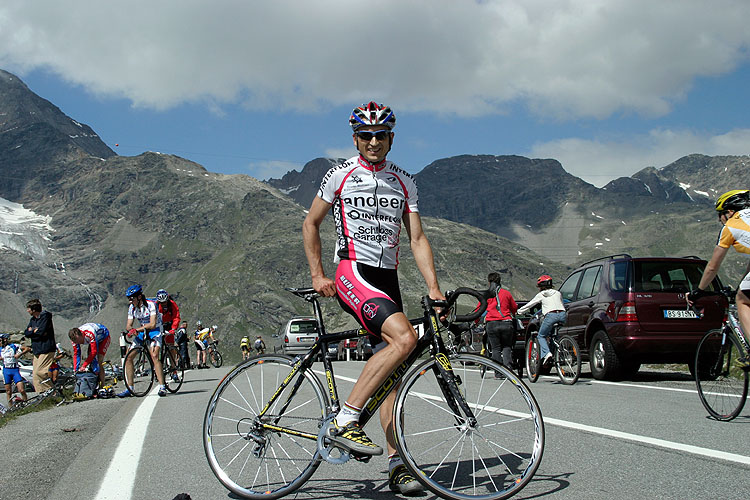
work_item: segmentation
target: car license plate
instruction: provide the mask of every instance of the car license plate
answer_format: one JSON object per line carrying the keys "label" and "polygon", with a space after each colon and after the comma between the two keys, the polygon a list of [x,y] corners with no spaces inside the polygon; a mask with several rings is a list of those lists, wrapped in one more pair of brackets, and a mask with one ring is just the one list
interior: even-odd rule
{"label": "car license plate", "polygon": [[680,309],[678,310],[664,310],[664,317],[667,319],[697,319],[698,317],[695,312],[691,310]]}

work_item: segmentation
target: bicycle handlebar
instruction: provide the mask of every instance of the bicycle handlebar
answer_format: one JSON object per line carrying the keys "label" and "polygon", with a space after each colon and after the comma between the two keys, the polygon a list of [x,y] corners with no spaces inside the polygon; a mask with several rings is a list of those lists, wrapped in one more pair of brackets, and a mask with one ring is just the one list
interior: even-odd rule
{"label": "bicycle handlebar", "polygon": [[479,306],[472,313],[465,315],[457,315],[453,318],[453,322],[471,322],[479,318],[485,311],[487,307],[486,299],[482,293],[474,289],[464,287],[460,287],[455,290],[445,292],[446,300],[435,300],[426,295],[423,299],[423,305],[428,309],[435,307],[441,307],[447,310],[451,308],[456,302],[459,296],[464,295],[470,295],[479,300]]}

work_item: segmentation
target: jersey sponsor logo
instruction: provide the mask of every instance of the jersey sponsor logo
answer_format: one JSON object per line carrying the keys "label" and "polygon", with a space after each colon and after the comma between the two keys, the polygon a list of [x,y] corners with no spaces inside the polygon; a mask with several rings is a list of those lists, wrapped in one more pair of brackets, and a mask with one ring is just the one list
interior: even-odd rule
{"label": "jersey sponsor logo", "polygon": [[375,304],[369,303],[365,303],[362,308],[363,315],[365,315],[368,319],[373,320],[376,315],[379,308],[379,306]]}
{"label": "jersey sponsor logo", "polygon": [[354,290],[354,284],[349,281],[346,277],[342,275],[339,279],[340,283],[344,288],[340,289],[342,293],[353,306],[358,306],[361,300],[356,294]]}
{"label": "jersey sponsor logo", "polygon": [[400,213],[403,212],[405,205],[405,199],[401,196],[377,196],[373,194],[368,196],[342,196],[342,200],[347,207],[360,208],[388,208],[396,210]]}

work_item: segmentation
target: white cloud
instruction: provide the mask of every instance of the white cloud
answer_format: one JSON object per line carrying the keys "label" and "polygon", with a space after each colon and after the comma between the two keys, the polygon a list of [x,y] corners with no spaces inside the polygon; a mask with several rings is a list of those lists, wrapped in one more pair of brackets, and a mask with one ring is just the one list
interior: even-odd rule
{"label": "white cloud", "polygon": [[551,1],[531,0],[381,0],[375,3],[358,0],[340,0],[251,2],[235,0],[177,0],[125,2],[35,0],[31,2],[4,2],[0,9],[0,66],[20,72],[42,66],[97,94],[129,98],[137,106],[165,109],[186,101],[203,102],[211,108],[239,103],[251,109],[290,109],[314,113],[317,107],[355,102],[370,94],[401,109],[432,110],[469,116],[502,112],[520,101],[543,116],[603,118],[618,112],[634,112],[648,116],[663,115],[688,92],[695,77],[727,74],[746,60],[750,36],[746,23],[750,13],[750,3],[744,0],[706,1],[586,0]]}
{"label": "white cloud", "polygon": [[750,151],[750,129],[737,129],[721,135],[711,135],[688,130],[674,130],[660,129],[652,130],[649,134],[598,140],[588,140],[571,138],[536,144],[529,153],[530,156],[540,158],[555,158],[561,162],[566,171],[590,183],[600,187],[614,178],[631,175],[648,166],[663,167],[690,153],[699,153],[709,155],[747,155]]}

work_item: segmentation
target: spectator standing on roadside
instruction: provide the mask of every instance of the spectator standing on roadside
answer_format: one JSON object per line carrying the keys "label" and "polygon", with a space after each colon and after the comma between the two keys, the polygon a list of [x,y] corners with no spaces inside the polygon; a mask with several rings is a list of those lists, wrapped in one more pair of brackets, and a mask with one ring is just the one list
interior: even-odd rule
{"label": "spectator standing on roadside", "polygon": [[31,347],[33,355],[33,384],[36,392],[40,393],[54,387],[48,370],[55,360],[56,346],[52,316],[50,312],[42,310],[42,305],[39,299],[32,299],[27,302],[27,310],[31,317],[30,321],[24,333],[31,341]]}
{"label": "spectator standing on roadside", "polygon": [[501,288],[501,278],[499,273],[493,272],[488,275],[489,288],[485,293],[487,301],[487,310],[485,318],[485,324],[487,335],[492,351],[492,360],[502,364],[511,370],[515,370],[512,353],[512,349],[515,342],[515,330],[514,317],[518,307],[510,292]]}
{"label": "spectator standing on roadside", "polygon": [[10,334],[4,333],[0,335],[0,357],[2,358],[4,382],[9,408],[11,404],[12,388],[14,382],[18,391],[24,401],[28,400],[24,384],[25,380],[20,373],[18,358],[31,350],[29,347],[10,342]]}

